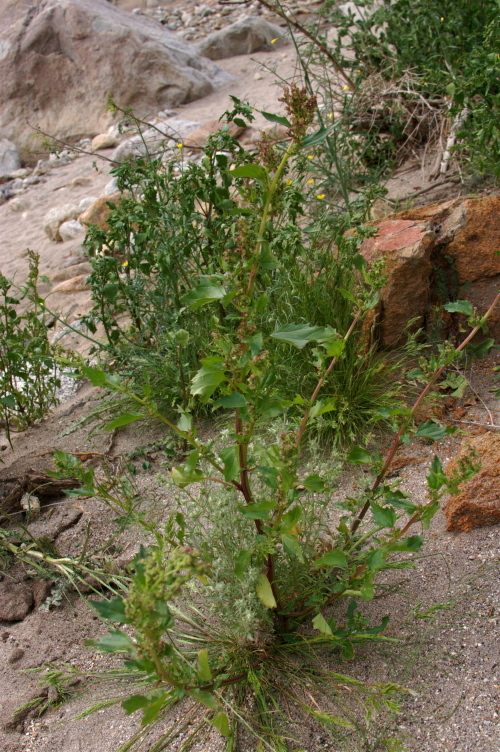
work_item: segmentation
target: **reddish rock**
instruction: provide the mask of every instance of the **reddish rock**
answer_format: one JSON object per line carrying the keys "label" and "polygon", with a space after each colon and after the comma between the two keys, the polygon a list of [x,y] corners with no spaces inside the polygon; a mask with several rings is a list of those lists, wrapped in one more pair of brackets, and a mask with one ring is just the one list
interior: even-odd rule
{"label": "reddish rock", "polygon": [[482,436],[469,440],[464,444],[457,457],[452,460],[446,467],[446,474],[451,474],[457,467],[459,459],[463,457],[471,446],[477,451],[482,465],[481,470],[471,479],[462,484],[459,494],[450,498],[446,505],[445,510],[448,531],[465,532],[477,527],[500,524],[500,434],[487,433]]}
{"label": "reddish rock", "polygon": [[[204,148],[206,145],[210,136],[218,131],[223,124],[219,120],[216,119],[208,121],[193,131],[184,139],[183,143],[186,148]],[[245,129],[233,123],[229,123],[229,133],[235,138],[239,136]]]}
{"label": "reddish rock", "polygon": [[0,583],[0,620],[7,621],[19,621],[25,618],[32,608],[33,602],[33,595],[31,590],[25,583],[9,580],[5,580]]}
{"label": "reddish rock", "polygon": [[[376,313],[379,324],[379,341],[382,346],[394,346],[400,340],[409,321],[415,318],[415,326],[421,326],[432,305],[447,300],[436,300],[436,288],[437,268],[443,270],[450,279],[450,296],[456,292],[451,287],[468,283],[468,287],[460,297],[470,300],[480,313],[485,312],[495,296],[500,278],[500,208],[500,196],[460,198],[400,213],[375,224],[379,234],[363,241],[360,251],[368,261],[374,261],[382,257],[386,259],[389,278],[380,295],[380,303]],[[489,322],[490,336],[500,336],[500,311],[494,314]]]}
{"label": "reddish rock", "polygon": [[120,201],[122,194],[118,192],[105,196],[101,196],[94,201],[78,218],[81,224],[85,226],[90,225],[96,225],[103,230],[108,230],[109,228],[107,221],[110,215],[112,210],[109,204],[116,206]]}
{"label": "reddish rock", "polygon": [[90,286],[87,282],[88,274],[82,274],[59,283],[59,284],[52,288],[51,294],[60,293],[69,294],[77,292],[81,292],[90,289]]}

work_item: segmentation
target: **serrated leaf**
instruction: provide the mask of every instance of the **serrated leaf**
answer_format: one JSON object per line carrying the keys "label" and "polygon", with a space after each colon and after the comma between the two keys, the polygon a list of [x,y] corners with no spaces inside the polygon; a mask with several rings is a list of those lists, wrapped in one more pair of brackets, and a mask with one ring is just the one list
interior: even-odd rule
{"label": "serrated leaf", "polygon": [[198,652],[198,674],[201,680],[208,683],[212,681],[212,674],[209,663],[208,654],[208,650],[205,649]]}
{"label": "serrated leaf", "polygon": [[90,601],[91,606],[97,611],[102,618],[118,623],[128,623],[129,621],[125,614],[125,601],[121,598],[118,597],[110,600],[100,601]]}
{"label": "serrated leaf", "polygon": [[330,567],[347,568],[348,564],[346,556],[344,552],[339,549],[335,549],[328,552],[319,558],[315,562],[314,560],[313,566],[317,568],[324,567]]}
{"label": "serrated leaf", "polygon": [[383,507],[379,505],[372,501],[370,502],[370,506],[374,520],[376,524],[382,527],[386,527],[391,528],[395,525],[396,521],[396,514],[394,510],[390,507]]}
{"label": "serrated leaf", "polygon": [[272,590],[270,582],[265,574],[260,574],[258,579],[258,583],[256,589],[257,595],[263,604],[268,608],[276,608],[277,604],[274,596]]}
{"label": "serrated leaf", "polygon": [[202,366],[192,379],[190,391],[192,395],[199,395],[201,401],[206,403],[221,383],[223,383],[226,379],[224,372],[224,365],[221,359],[207,358],[202,361]]}
{"label": "serrated leaf", "polygon": [[114,430],[119,427],[124,426],[131,423],[144,418],[148,416],[143,413],[138,413],[132,412],[130,413],[125,413],[111,421],[105,425],[105,430],[110,431]]}
{"label": "serrated leaf", "polygon": [[360,591],[361,597],[365,602],[371,601],[374,597],[374,585],[370,582],[366,582],[361,586]]}
{"label": "serrated leaf", "polygon": [[0,398],[0,403],[4,404],[11,409],[15,409],[16,407],[16,403],[15,398],[11,395],[5,395]]}
{"label": "serrated leaf", "polygon": [[326,487],[325,481],[317,474],[313,474],[306,477],[303,481],[303,485],[307,488],[313,491],[320,493],[324,492]]}
{"label": "serrated leaf", "polygon": [[326,620],[321,613],[318,613],[312,621],[313,627],[323,634],[329,636],[333,635],[332,629]]}
{"label": "serrated leaf", "polygon": [[285,116],[275,115],[277,114],[261,111],[261,113],[267,121],[280,124],[286,127],[291,128],[291,124],[289,120]]}
{"label": "serrated leaf", "polygon": [[390,551],[413,552],[418,552],[422,546],[424,541],[423,536],[417,536],[412,536],[395,543],[389,545],[388,547]]}
{"label": "serrated leaf", "polygon": [[214,404],[214,408],[222,407],[228,409],[233,409],[238,408],[245,407],[247,403],[244,396],[239,393],[234,393],[229,395],[225,395],[219,398]]}
{"label": "serrated leaf", "polygon": [[281,537],[283,547],[286,552],[290,556],[295,557],[302,563],[304,563],[304,558],[302,550],[300,543],[295,536],[291,533],[284,533]]}
{"label": "serrated leaf", "polygon": [[167,692],[162,692],[160,696],[150,701],[148,705],[144,708],[141,723],[143,727],[156,720],[164,706],[167,695]]}
{"label": "serrated leaf", "polygon": [[302,510],[300,506],[295,506],[284,515],[282,519],[280,527],[281,531],[287,533],[294,528],[297,523],[300,519],[302,515]]}
{"label": "serrated leaf", "polygon": [[238,451],[237,447],[233,446],[224,449],[220,451],[220,456],[223,461],[224,467],[224,477],[227,482],[230,482],[236,478],[240,470]]}
{"label": "serrated leaf", "polygon": [[274,338],[289,343],[301,350],[308,342],[315,341],[323,341],[329,337],[329,330],[322,327],[312,327],[306,324],[288,324],[274,331],[270,336]]}
{"label": "serrated leaf", "polygon": [[346,461],[358,464],[372,464],[372,458],[371,453],[359,446],[354,446],[351,450]]}
{"label": "serrated leaf", "polygon": [[419,425],[415,435],[418,437],[425,438],[435,441],[439,440],[449,433],[448,427],[443,427],[432,421],[428,421]]}
{"label": "serrated leaf", "polygon": [[129,715],[147,706],[151,702],[148,698],[142,695],[132,695],[121,703],[122,708],[124,709],[127,715]]}
{"label": "serrated leaf", "polygon": [[107,374],[103,370],[94,368],[89,366],[82,366],[81,371],[83,376],[89,379],[93,386],[103,387],[107,385]]}
{"label": "serrated leaf", "polygon": [[248,519],[267,519],[269,515],[269,511],[277,507],[277,503],[273,501],[270,500],[236,507],[240,513]]}
{"label": "serrated leaf", "polygon": [[446,311],[454,313],[461,313],[467,315],[474,315],[474,309],[472,305],[469,301],[455,301],[447,303],[443,306]]}
{"label": "serrated leaf", "polygon": [[387,551],[384,549],[373,549],[368,555],[366,559],[367,566],[369,571],[374,572],[383,567],[386,561],[387,555]]}
{"label": "serrated leaf", "polygon": [[135,644],[131,638],[120,630],[110,630],[108,634],[101,638],[95,643],[101,651],[110,653],[123,652],[129,652],[134,649]]}
{"label": "serrated leaf", "polygon": [[193,311],[212,301],[222,299],[226,294],[225,288],[221,285],[210,283],[203,283],[191,290],[182,297],[182,301]]}
{"label": "serrated leaf", "polygon": [[188,693],[192,696],[198,701],[210,709],[214,711],[218,710],[219,706],[216,699],[213,694],[197,689],[193,689]]}

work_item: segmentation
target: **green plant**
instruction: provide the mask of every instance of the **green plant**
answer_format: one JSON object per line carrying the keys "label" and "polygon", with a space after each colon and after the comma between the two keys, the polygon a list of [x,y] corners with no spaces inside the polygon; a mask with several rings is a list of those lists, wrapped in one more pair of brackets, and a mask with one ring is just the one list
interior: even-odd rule
{"label": "green plant", "polygon": [[[136,407],[108,423],[109,430],[147,418],[158,419],[190,448],[181,465],[170,470],[169,479],[189,496],[186,505],[180,498],[163,526],[130,512],[153,541],[137,555],[128,590],[112,599],[93,603],[97,611],[116,626],[95,645],[105,652],[125,655],[126,697],[122,705],[129,714],[141,710],[143,728],[121,750],[142,739],[149,726],[185,699],[196,703],[184,710],[189,720],[196,711],[200,718],[181,749],[188,749],[202,725],[210,724],[225,738],[226,750],[234,750],[241,729],[253,732],[258,749],[286,751],[303,744],[297,712],[322,725],[337,742],[343,728],[356,729],[370,738],[369,720],[374,709],[398,709],[393,696],[399,689],[391,684],[365,685],[329,667],[353,657],[357,643],[391,639],[383,634],[388,620],[370,627],[357,605],[374,598],[377,574],[386,568],[410,566],[424,539],[410,530],[417,522],[427,527],[445,493],[457,493],[459,482],[478,471],[473,456],[464,461],[458,474],[448,478],[436,456],[428,474],[429,501],[417,505],[386,477],[398,446],[415,436],[435,441],[454,431],[430,421],[412,429],[412,416],[435,383],[485,324],[500,295],[481,318],[469,310],[472,331],[459,347],[443,342],[428,369],[427,383],[412,407],[381,410],[381,416],[397,420],[399,428],[386,458],[354,444],[347,459],[372,471],[356,497],[331,504],[335,478],[325,470],[304,465],[309,426],[332,409],[326,387],[330,375],[343,361],[351,336],[375,304],[385,279],[380,266],[369,267],[361,255],[351,255],[355,288],[343,292],[352,303],[352,319],[343,331],[306,322],[283,324],[268,332],[264,318],[270,304],[266,282],[280,265],[277,236],[296,194],[291,176],[303,149],[326,134],[306,136],[317,103],[296,85],[283,93],[288,116],[278,118],[289,130],[287,146],[266,144],[258,159],[251,155],[224,173],[232,231],[226,235],[220,270],[201,274],[198,284],[184,292],[180,301],[193,312],[211,306],[212,337],[189,384],[189,403],[181,399],[176,411],[161,412],[149,389],[137,393],[135,381],[88,366],[80,372],[94,384],[126,396]],[[277,377],[281,359],[291,346],[306,354],[313,344],[309,364],[316,377],[310,396],[283,397]],[[196,399],[218,416],[223,409],[227,424],[220,441],[199,439],[190,405]],[[61,466],[70,461],[72,475],[82,478],[82,494],[101,495],[106,502],[121,507],[120,499],[96,485],[94,475],[72,458],[58,455]],[[151,749],[165,749],[180,731],[173,723]],[[274,441],[269,441],[269,424],[278,418],[283,426]],[[130,689],[131,675],[136,677],[138,692]],[[346,700],[346,694],[356,698],[357,708]],[[321,708],[320,691],[329,701]],[[326,655],[327,668],[318,665]]]}
{"label": "green plant", "polygon": [[0,274],[0,420],[4,422],[9,437],[12,427],[21,430],[41,419],[51,407],[57,404],[57,389],[60,385],[57,369],[57,356],[60,352],[57,347],[51,345],[48,338],[47,314],[44,303],[37,290],[37,283],[39,278],[38,263],[39,258],[34,252],[28,251],[30,261],[28,280],[22,288],[16,287],[13,282]]}

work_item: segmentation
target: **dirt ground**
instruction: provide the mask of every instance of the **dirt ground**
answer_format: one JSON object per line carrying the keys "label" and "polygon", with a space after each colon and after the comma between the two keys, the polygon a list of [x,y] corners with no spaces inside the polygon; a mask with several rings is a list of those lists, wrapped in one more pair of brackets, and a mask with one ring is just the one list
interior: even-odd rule
{"label": "dirt ground", "polygon": [[[415,569],[398,574],[398,592],[373,601],[366,609],[374,618],[390,614],[388,635],[400,641],[388,647],[362,647],[353,661],[339,664],[337,670],[367,681],[398,681],[411,692],[402,696],[402,713],[390,722],[380,715],[372,720],[373,739],[366,745],[333,748],[315,727],[301,729],[302,743],[307,752],[383,749],[380,740],[398,736],[408,752],[500,752],[500,645],[498,637],[500,618],[500,541],[498,525],[459,534],[446,532],[444,514],[440,511],[433,521]],[[110,666],[110,660],[96,655],[83,641],[106,631],[83,597],[67,589],[59,604],[48,610],[36,608],[21,622],[0,622],[0,749],[6,752],[114,752],[138,727],[136,716],[126,717],[120,706],[103,709],[93,715],[74,720],[100,694],[98,687],[83,695],[76,685],[74,699],[37,718],[35,713],[19,709],[38,696],[52,696],[36,674],[23,672],[48,664],[73,664],[88,674]],[[4,275],[20,281],[26,277],[26,247],[37,251],[41,258],[41,273],[51,278],[68,264],[84,258],[79,242],[55,243],[49,240],[42,228],[43,215],[53,206],[99,195],[110,178],[107,166],[86,155],[48,175],[46,182],[31,187],[15,212],[8,202],[0,207],[0,269]],[[84,384],[78,391],[67,394],[64,402],[41,424],[13,437],[13,448],[6,446],[1,453],[0,480],[48,466],[50,450],[58,448],[74,452],[95,452],[105,456],[112,466],[128,453],[161,437],[159,429],[144,429],[139,435],[128,427],[111,436],[100,432],[90,437],[88,427],[78,423],[99,402],[96,389]],[[234,82],[207,98],[178,109],[178,117],[201,122],[220,116],[229,103],[229,94],[235,94],[259,108],[276,112],[278,107],[274,75],[260,67],[266,62],[286,79],[294,70],[293,49],[288,48],[218,62],[237,76]],[[44,510],[36,534],[55,525],[57,550],[63,555],[78,553],[85,538],[93,548],[104,543],[114,526],[111,512],[94,500],[61,500]],[[479,398],[469,407],[461,428],[472,434],[486,430],[497,431],[500,425],[500,402],[492,396],[492,367],[500,362],[496,355],[476,366],[468,376]],[[399,471],[405,488],[418,500],[424,499],[426,470],[436,450],[444,461],[456,455],[462,437],[455,436],[433,447],[417,443]],[[138,461],[137,487],[156,504],[161,519],[163,490],[155,481],[155,473],[167,472],[159,457],[152,456],[152,467],[144,471]],[[404,170],[389,183],[390,196],[406,196],[429,185],[427,174],[417,165]],[[53,295],[53,305],[72,319],[88,305],[89,292]],[[116,541],[115,559],[130,560],[140,541],[129,532]],[[200,742],[196,752],[218,752],[220,745],[215,731]],[[457,189],[443,186],[425,195],[427,202],[455,195]],[[347,493],[352,479],[347,475],[339,482],[339,495]],[[58,518],[63,508],[69,516],[67,525]],[[21,575],[30,581],[34,576],[30,570]]]}

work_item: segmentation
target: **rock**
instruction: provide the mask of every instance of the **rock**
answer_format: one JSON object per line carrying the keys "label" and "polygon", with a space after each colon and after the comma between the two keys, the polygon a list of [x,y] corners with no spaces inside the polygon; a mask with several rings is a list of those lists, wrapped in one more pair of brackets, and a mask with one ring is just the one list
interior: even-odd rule
{"label": "rock", "polygon": [[122,197],[122,193],[115,193],[109,195],[101,196],[94,201],[84,212],[79,215],[79,221],[83,226],[92,225],[97,225],[100,229],[105,230],[109,229],[107,221],[111,213],[111,209],[109,204],[116,206]]}
{"label": "rock", "polygon": [[86,230],[81,223],[77,220],[73,219],[65,222],[60,225],[59,230],[59,234],[64,242],[65,241],[73,239],[85,234]]}
{"label": "rock", "polygon": [[270,50],[287,44],[286,38],[287,34],[286,30],[277,25],[264,20],[258,17],[248,17],[211,34],[197,45],[200,54],[213,60],[217,60],[243,54],[247,54],[262,50]]}
{"label": "rock", "polygon": [[167,30],[160,24],[144,16],[134,16],[102,0],[32,0],[32,2],[1,2],[0,7],[0,132],[24,149],[33,149],[33,126],[64,140],[80,138],[84,135],[104,132],[111,119],[105,108],[110,93],[121,108],[132,107],[139,117],[206,96],[233,77],[202,57],[196,48]]}
{"label": "rock", "polygon": [[88,276],[92,271],[92,265],[87,261],[79,263],[75,263],[59,270],[51,276],[51,282],[54,284],[68,280],[84,274]]}
{"label": "rock", "polygon": [[[79,204],[79,207],[82,212],[86,211],[97,199],[97,197],[95,196],[90,196],[82,199]],[[112,192],[116,192],[117,188],[114,188],[116,189]]]}
{"label": "rock", "polygon": [[19,178],[23,179],[28,177],[31,173],[32,171],[28,168],[20,168],[11,173],[10,176],[12,178]]}
{"label": "rock", "polygon": [[149,128],[145,129],[141,135],[137,135],[121,143],[111,155],[111,160],[120,162],[133,159],[137,156],[155,156],[163,151],[169,144],[173,146],[184,141],[191,133],[200,127],[200,123],[176,118],[171,118],[166,120],[157,122]]}
{"label": "rock", "polygon": [[92,141],[91,150],[95,151],[103,149],[113,148],[117,146],[117,140],[112,134],[108,133],[101,133],[93,138]]}
{"label": "rock", "polygon": [[31,584],[31,588],[33,596],[35,609],[38,608],[47,598],[51,591],[53,583],[52,581],[43,579],[35,579]]}
{"label": "rock", "polygon": [[81,211],[76,204],[65,204],[52,208],[45,216],[43,222],[43,228],[49,238],[57,242],[61,242],[62,238],[59,231],[60,226],[67,221],[75,219],[81,214]]}
{"label": "rock", "polygon": [[[186,148],[204,148],[206,145],[210,136],[218,131],[223,124],[218,119],[208,121],[193,131],[184,139],[183,143]],[[229,123],[229,133],[235,138],[239,136],[245,129],[233,123]]]}
{"label": "rock", "polygon": [[25,584],[21,582],[15,582],[11,580],[5,580],[0,583],[0,620],[7,621],[20,621],[25,618],[30,611],[33,605],[33,595],[31,589]]}
{"label": "rock", "polygon": [[17,197],[13,199],[9,202],[9,209],[14,212],[18,212],[20,213],[25,211],[31,207],[31,202],[28,197],[23,195]]}
{"label": "rock", "polygon": [[465,441],[458,455],[447,465],[446,472],[449,476],[457,468],[458,462],[467,452],[471,445],[477,452],[482,466],[480,471],[472,478],[461,485],[460,493],[455,496],[451,496],[445,507],[448,531],[468,532],[475,527],[495,525],[500,523],[500,433],[488,433],[479,437]]}
{"label": "rock", "polygon": [[284,125],[277,123],[265,125],[262,129],[251,129],[250,138],[250,143],[257,144],[264,139],[278,141],[288,138],[288,128]]}
{"label": "rock", "polygon": [[15,172],[21,168],[21,164],[17,146],[11,141],[6,138],[0,138],[0,177],[5,176],[10,176]]}
{"label": "rock", "polygon": [[86,280],[87,280],[88,274],[82,274],[63,281],[51,289],[51,294],[58,293],[70,294],[84,291],[90,289],[90,287]]}
{"label": "rock", "polygon": [[[400,341],[408,322],[415,318],[415,328],[422,325],[429,310],[437,303],[446,303],[457,294],[456,288],[468,283],[468,288],[460,293],[461,298],[470,300],[483,314],[492,301],[500,279],[500,257],[496,252],[500,247],[500,196],[466,197],[403,212],[373,223],[378,229],[378,235],[363,241],[360,251],[369,262],[384,257],[387,263],[388,282],[381,292],[377,313],[379,324],[378,338],[382,346],[394,346]],[[489,322],[490,335],[500,335],[500,311],[494,313]],[[440,289],[444,285],[450,287],[443,293]]]}
{"label": "rock", "polygon": [[115,193],[119,193],[118,186],[118,179],[114,176],[105,186],[100,196],[109,196]]}

